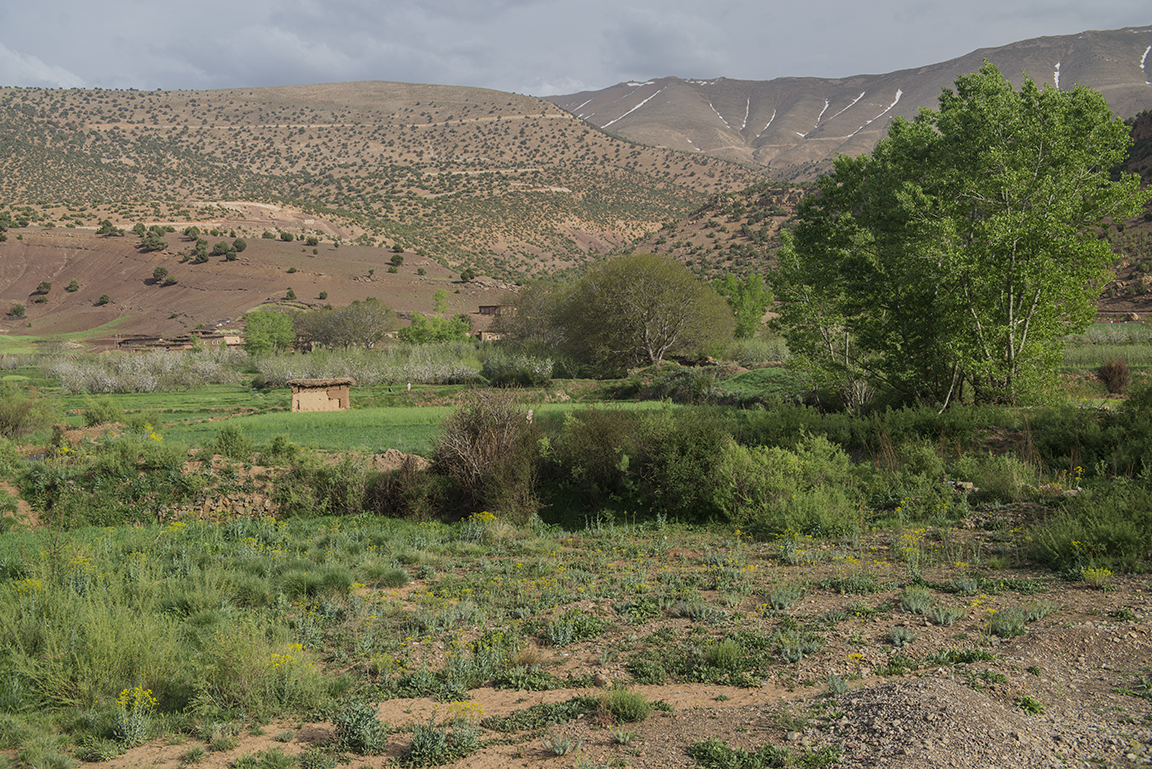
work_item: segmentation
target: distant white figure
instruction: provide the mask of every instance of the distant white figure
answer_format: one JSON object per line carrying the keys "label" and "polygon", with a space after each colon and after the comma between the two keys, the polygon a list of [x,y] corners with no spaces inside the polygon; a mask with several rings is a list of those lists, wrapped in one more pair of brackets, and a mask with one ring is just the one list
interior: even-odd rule
{"label": "distant white figure", "polygon": [[532,409],[528,409],[526,416],[526,419],[529,424],[532,423],[533,419],[534,413]]}
{"label": "distant white figure", "polygon": [[410,392],[411,388],[411,381],[407,382],[407,391]]}

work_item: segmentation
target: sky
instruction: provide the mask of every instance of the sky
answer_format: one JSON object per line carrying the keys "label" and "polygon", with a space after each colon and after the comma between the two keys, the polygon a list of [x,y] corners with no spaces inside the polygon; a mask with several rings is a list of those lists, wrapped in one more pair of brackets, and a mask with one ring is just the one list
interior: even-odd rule
{"label": "sky", "polygon": [[787,0],[387,0],[4,0],[0,9],[0,86],[191,90],[374,80],[473,86],[543,96],[602,89],[619,82],[668,76],[765,80],[788,76],[839,77],[887,72],[945,61],[976,50],[1036,37],[1152,24],[1152,8],[1147,0]]}

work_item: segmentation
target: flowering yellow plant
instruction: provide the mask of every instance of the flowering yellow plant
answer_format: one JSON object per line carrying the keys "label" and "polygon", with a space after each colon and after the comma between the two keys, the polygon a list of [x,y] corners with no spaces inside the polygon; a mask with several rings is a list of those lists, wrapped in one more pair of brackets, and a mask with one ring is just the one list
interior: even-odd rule
{"label": "flowering yellow plant", "polygon": [[147,713],[152,711],[158,703],[151,690],[138,686],[131,689],[125,688],[117,698],[116,703],[126,713]]}
{"label": "flowering yellow plant", "polygon": [[484,712],[481,706],[475,702],[456,702],[448,705],[448,716],[447,720],[454,723],[477,723],[483,718]]}
{"label": "flowering yellow plant", "polygon": [[1111,578],[1113,574],[1111,570],[1104,568],[1085,568],[1081,570],[1081,577],[1087,584],[1096,589],[1105,590],[1110,586]]}

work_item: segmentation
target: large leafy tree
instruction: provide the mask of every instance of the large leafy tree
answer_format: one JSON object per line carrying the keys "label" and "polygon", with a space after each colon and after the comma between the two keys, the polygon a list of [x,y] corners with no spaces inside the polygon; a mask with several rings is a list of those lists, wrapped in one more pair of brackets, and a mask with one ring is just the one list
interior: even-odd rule
{"label": "large leafy tree", "polygon": [[467,315],[459,314],[450,319],[435,315],[427,316],[420,313],[413,313],[410,324],[400,329],[398,334],[401,341],[413,344],[420,344],[466,340],[470,335],[472,326],[471,320]]}
{"label": "large leafy tree", "polygon": [[726,299],[734,314],[736,324],[734,335],[737,339],[750,339],[759,330],[766,310],[773,300],[772,291],[765,286],[762,277],[757,274],[748,275],[743,281],[730,273],[721,278],[713,281],[713,288]]}
{"label": "large leafy tree", "polygon": [[293,319],[297,345],[301,349],[310,349],[315,346],[338,348],[362,347],[370,348],[388,335],[397,331],[400,326],[399,320],[391,307],[372,297],[362,302],[357,301],[345,307],[306,311],[295,314]]}
{"label": "large leafy tree", "polygon": [[956,91],[944,90],[938,111],[924,110],[912,121],[897,119],[870,156],[836,159],[833,172],[819,180],[818,192],[801,203],[796,228],[785,236],[776,288],[783,307],[780,323],[791,349],[838,387],[850,407],[865,399],[871,387],[888,387],[914,399],[946,404],[966,391],[977,401],[1013,403],[1036,398],[1053,378],[1062,336],[1087,326],[1095,315],[1095,301],[1115,259],[1107,242],[1098,239],[1095,228],[1109,219],[1134,215],[1147,198],[1134,174],[1110,179],[1110,171],[1125,157],[1129,134],[1099,94],[1080,86],[1070,91],[1039,87],[1028,78],[1018,92],[987,62],[979,71],[956,80]]}
{"label": "large leafy tree", "polygon": [[245,338],[245,350],[251,355],[262,355],[289,349],[295,341],[292,319],[286,314],[272,311],[255,311],[246,315]]}
{"label": "large leafy tree", "polygon": [[626,366],[638,364],[659,364],[667,355],[697,352],[709,344],[730,340],[734,325],[732,313],[722,297],[683,265],[665,256],[640,253],[618,257],[596,265],[564,295],[557,314],[565,349],[575,358],[595,365]]}

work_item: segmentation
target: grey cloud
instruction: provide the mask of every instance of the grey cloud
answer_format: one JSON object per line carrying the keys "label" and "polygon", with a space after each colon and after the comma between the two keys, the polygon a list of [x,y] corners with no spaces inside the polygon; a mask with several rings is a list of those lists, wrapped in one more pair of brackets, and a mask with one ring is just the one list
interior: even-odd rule
{"label": "grey cloud", "polygon": [[541,95],[599,88],[624,80],[666,76],[768,79],[784,76],[836,77],[916,67],[1019,39],[1148,23],[1147,0],[1099,0],[1091,4],[1065,0],[971,0],[965,4],[935,0],[825,0],[819,3],[767,3],[760,0],[397,0],[200,0],[195,4],[170,0],[39,0],[35,3],[10,3],[0,10],[0,85],[207,88],[276,85],[370,79],[479,86]]}
{"label": "grey cloud", "polygon": [[50,65],[35,56],[15,51],[0,43],[0,83],[11,83],[27,86],[61,88],[86,87],[83,79],[63,67]]}

